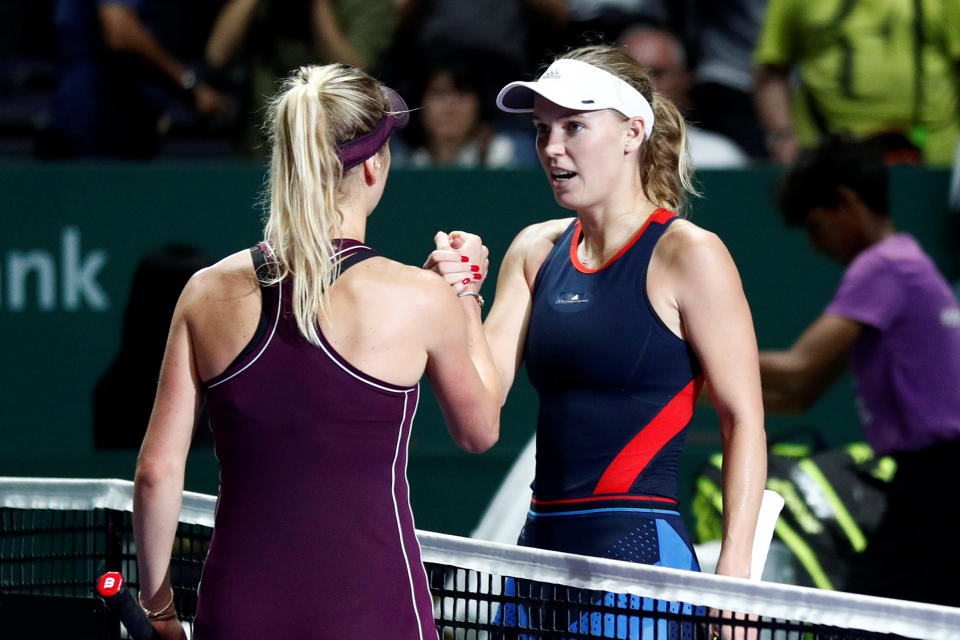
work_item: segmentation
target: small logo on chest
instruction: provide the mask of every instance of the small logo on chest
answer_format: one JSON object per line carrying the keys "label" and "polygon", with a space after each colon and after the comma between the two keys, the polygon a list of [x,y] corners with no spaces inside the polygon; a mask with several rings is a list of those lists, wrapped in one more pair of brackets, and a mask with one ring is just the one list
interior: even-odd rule
{"label": "small logo on chest", "polygon": [[559,293],[554,302],[556,304],[578,304],[590,302],[590,297],[583,293]]}

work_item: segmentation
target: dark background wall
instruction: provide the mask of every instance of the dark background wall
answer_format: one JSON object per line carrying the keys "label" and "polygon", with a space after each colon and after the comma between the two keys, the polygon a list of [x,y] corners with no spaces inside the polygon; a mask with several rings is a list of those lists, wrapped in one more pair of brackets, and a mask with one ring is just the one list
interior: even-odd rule
{"label": "dark background wall", "polygon": [[[0,167],[0,207],[6,239],[0,247],[0,337],[4,365],[0,371],[0,475],[133,478],[135,449],[105,450],[94,448],[92,395],[97,382],[116,358],[133,275],[142,257],[172,242],[192,245],[215,260],[260,239],[260,210],[255,206],[265,174],[253,164],[180,163],[165,165],[58,165],[10,164]],[[829,301],[841,269],[808,251],[802,232],[785,229],[772,203],[778,169],[756,170],[704,172],[698,176],[704,196],[692,205],[691,220],[723,237],[739,267],[754,316],[760,348],[786,347]],[[490,247],[494,268],[515,233],[527,223],[568,214],[557,206],[539,172],[403,171],[392,173],[386,194],[370,223],[368,241],[384,255],[409,263],[421,264],[438,229],[464,228],[481,234]],[[522,373],[503,413],[501,442],[481,456],[464,453],[452,445],[432,396],[425,393],[412,439],[409,475],[418,527],[463,534],[473,527],[503,474],[533,431],[537,401]],[[894,171],[894,220],[899,227],[916,235],[949,277],[957,277],[956,231],[946,211],[948,172],[903,168]],[[799,427],[813,427],[832,445],[860,438],[849,380],[845,379],[805,415],[792,418],[767,417],[768,434],[774,439]],[[712,410],[697,410],[682,463],[682,499],[688,500],[696,468],[719,446],[718,426]],[[201,444],[192,451],[187,474],[187,489],[210,493],[217,492],[216,462],[210,448]],[[122,427],[138,442],[146,425],[138,418]]]}

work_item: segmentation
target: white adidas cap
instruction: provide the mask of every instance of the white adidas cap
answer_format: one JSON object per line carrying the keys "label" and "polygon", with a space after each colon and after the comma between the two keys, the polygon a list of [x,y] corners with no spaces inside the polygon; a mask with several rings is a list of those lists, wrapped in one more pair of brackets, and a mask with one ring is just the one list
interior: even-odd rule
{"label": "white adidas cap", "polygon": [[570,59],[561,59],[553,62],[538,80],[530,82],[516,81],[504,86],[497,98],[497,105],[502,111],[518,113],[533,112],[535,93],[562,107],[579,111],[589,111],[605,109],[612,109],[627,117],[640,117],[644,123],[645,137],[650,138],[654,124],[654,113],[649,103],[640,92],[619,77],[583,61]]}

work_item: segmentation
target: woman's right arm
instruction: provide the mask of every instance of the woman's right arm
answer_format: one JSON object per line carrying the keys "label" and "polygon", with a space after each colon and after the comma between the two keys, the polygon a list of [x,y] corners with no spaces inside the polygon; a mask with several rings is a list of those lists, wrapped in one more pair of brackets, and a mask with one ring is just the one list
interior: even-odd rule
{"label": "woman's right arm", "polygon": [[[454,355],[462,338],[447,339],[447,347],[434,350],[428,361],[427,374],[455,440],[467,450],[483,451],[495,442],[499,434],[499,409],[505,401],[521,360],[532,298],[531,293],[537,272],[559,236],[569,223],[570,219],[550,221],[527,227],[512,242],[506,253],[499,272],[495,302],[485,322],[481,326],[479,308],[474,305],[460,306],[468,314],[462,323],[446,324],[431,333],[435,342],[444,333],[466,331],[474,366],[471,372],[464,371],[462,356]],[[441,233],[436,236],[437,250],[431,253],[424,267],[443,276],[456,293],[475,288],[478,284],[458,279],[465,274],[464,265],[486,262],[481,257],[468,255],[467,263],[462,263],[459,256],[470,253],[461,246],[450,248],[446,234]],[[492,391],[497,429],[460,429],[454,415],[458,406],[469,408],[475,395],[481,393],[486,401]],[[464,300],[474,301],[472,295],[459,299],[462,305]],[[460,316],[447,310],[445,318]],[[479,373],[479,381],[472,375],[474,371]]]}
{"label": "woman's right arm", "polygon": [[509,247],[502,261],[498,276],[494,302],[483,327],[500,378],[501,394],[500,401],[501,407],[505,402],[521,362],[529,319],[532,299],[532,289],[524,275],[525,249],[522,232]]}
{"label": "woman's right arm", "polygon": [[[141,601],[144,607],[154,611],[162,609],[170,599],[169,565],[181,505],[185,466],[199,402],[198,383],[188,322],[189,308],[198,295],[195,276],[187,285],[174,313],[161,369],[154,406],[138,459],[134,487],[134,530],[137,551]],[[165,640],[179,640],[185,637],[179,623],[174,619],[153,623]]]}
{"label": "woman's right arm", "polygon": [[[478,293],[480,282],[472,277],[473,271],[466,270],[470,277],[463,279],[454,290],[432,274],[421,272],[429,289],[423,308],[416,311],[418,327],[424,337],[427,354],[426,373],[452,436],[460,447],[473,452],[483,452],[495,444],[499,436],[500,398],[500,379],[484,335],[479,298],[469,293]],[[432,262],[438,255],[449,254],[448,261],[457,269],[462,264],[477,265],[481,279],[485,275],[487,262],[486,250],[478,236],[461,233],[455,242],[457,249],[452,249],[445,234],[439,233],[435,239],[438,247],[429,260],[440,272],[440,266]],[[459,255],[467,256],[468,263],[460,263]]]}
{"label": "woman's right arm", "polygon": [[522,360],[524,346],[531,310],[533,287],[540,267],[553,248],[557,239],[570,223],[570,219],[549,221],[529,226],[520,232],[508,248],[500,267],[493,306],[484,324],[484,332],[500,376],[501,394],[501,405],[505,402]]}
{"label": "woman's right arm", "polygon": [[788,70],[767,64],[756,69],[754,79],[754,95],[759,117],[766,134],[767,149],[775,161],[788,164],[794,160],[798,152],[798,145],[795,133],[788,82],[789,78]]}

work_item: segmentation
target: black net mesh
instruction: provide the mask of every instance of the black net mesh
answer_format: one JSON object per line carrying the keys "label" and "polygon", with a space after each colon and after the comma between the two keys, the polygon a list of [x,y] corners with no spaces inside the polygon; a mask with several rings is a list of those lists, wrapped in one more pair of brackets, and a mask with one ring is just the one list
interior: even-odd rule
{"label": "black net mesh", "polygon": [[[790,640],[895,638],[887,634],[824,626],[803,621],[751,617],[729,612],[720,616],[698,605],[645,597],[641,587],[633,593],[615,593],[503,576],[445,564],[425,563],[438,633],[441,640],[458,640],[620,638],[635,640],[690,640],[715,637]],[[0,629],[17,631],[9,637],[54,637],[36,635],[40,628],[50,633],[51,617],[68,619],[70,638],[120,638],[122,632],[119,624],[94,596],[93,588],[98,577],[106,571],[120,571],[134,590],[138,585],[131,512],[107,509],[65,510],[1,508],[0,513]],[[179,523],[170,570],[178,614],[189,625],[196,613],[197,589],[212,530],[207,526]]]}

